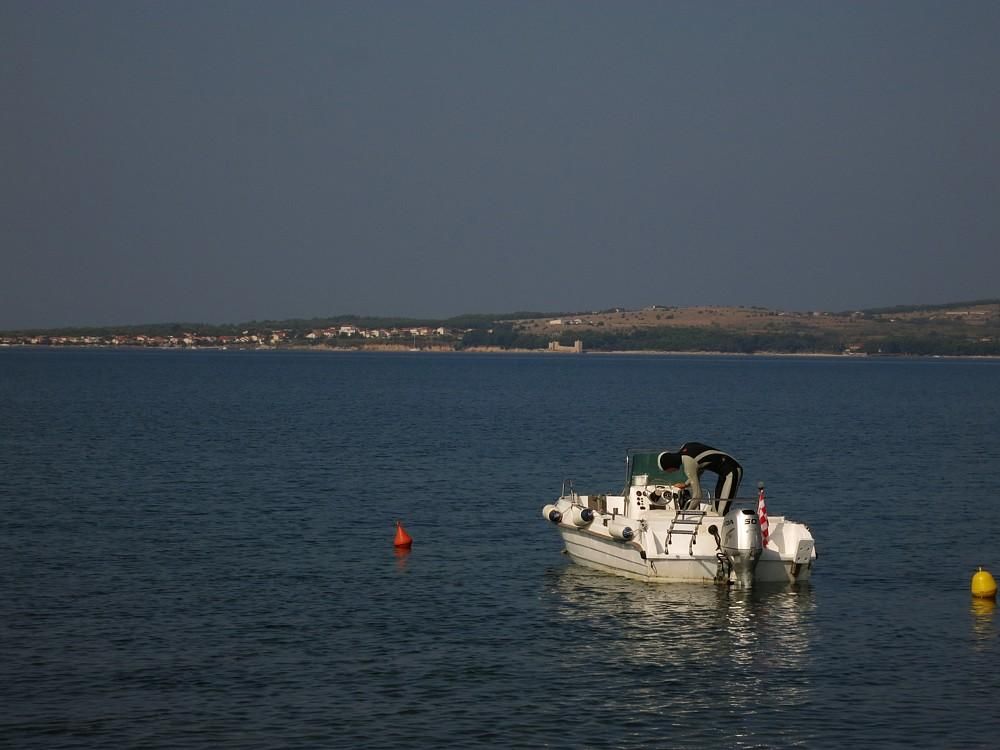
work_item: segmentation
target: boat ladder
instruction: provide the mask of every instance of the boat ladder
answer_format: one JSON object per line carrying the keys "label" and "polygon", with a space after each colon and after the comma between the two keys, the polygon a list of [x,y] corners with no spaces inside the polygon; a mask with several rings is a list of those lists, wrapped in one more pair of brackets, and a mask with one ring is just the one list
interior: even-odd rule
{"label": "boat ladder", "polygon": [[704,510],[679,510],[672,520],[669,528],[666,543],[667,550],[669,550],[673,534],[685,534],[690,535],[688,555],[693,555],[693,548],[696,538],[698,529],[706,513]]}

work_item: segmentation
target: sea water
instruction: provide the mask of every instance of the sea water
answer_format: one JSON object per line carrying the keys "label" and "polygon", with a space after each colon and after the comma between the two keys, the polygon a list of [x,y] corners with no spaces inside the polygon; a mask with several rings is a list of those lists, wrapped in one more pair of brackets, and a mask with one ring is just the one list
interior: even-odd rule
{"label": "sea water", "polygon": [[[998,738],[998,612],[968,595],[971,575],[979,563],[1000,574],[1000,361],[911,359],[52,350],[0,349],[0,745],[19,748],[323,748],[466,748],[995,747]],[[808,523],[820,554],[811,585],[742,592],[711,586],[641,584],[575,567],[539,510],[571,478],[579,491],[620,491],[626,448],[674,448],[692,439],[731,453],[745,465],[743,496],[766,482],[769,512]],[[397,518],[416,540],[408,555],[392,549]]]}

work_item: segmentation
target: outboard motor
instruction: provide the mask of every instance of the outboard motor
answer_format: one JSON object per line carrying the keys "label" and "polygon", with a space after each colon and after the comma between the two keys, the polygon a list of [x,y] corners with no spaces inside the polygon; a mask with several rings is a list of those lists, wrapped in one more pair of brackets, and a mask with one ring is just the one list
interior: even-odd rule
{"label": "outboard motor", "polygon": [[726,514],[723,521],[722,540],[722,550],[731,564],[736,580],[738,587],[748,587],[752,585],[755,568],[763,549],[761,533],[756,512],[751,509],[733,509]]}

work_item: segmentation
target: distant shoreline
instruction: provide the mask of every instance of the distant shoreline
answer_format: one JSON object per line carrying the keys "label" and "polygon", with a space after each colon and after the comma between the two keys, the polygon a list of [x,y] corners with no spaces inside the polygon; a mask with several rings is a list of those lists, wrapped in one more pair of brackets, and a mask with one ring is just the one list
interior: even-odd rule
{"label": "distant shoreline", "polygon": [[857,360],[920,359],[978,360],[1000,360],[1000,355],[872,354],[850,354],[815,352],[789,352],[767,351],[745,352],[641,350],[586,350],[580,353],[542,349],[528,349],[489,347],[471,347],[460,349],[445,347],[409,347],[398,345],[355,347],[301,346],[162,346],[54,344],[0,344],[0,352],[7,350],[56,350],[202,352],[298,352],[339,354],[344,353],[359,353],[366,354],[389,353],[399,354],[408,353],[469,355],[474,354],[527,355],[560,357],[573,356],[630,356],[653,357],[660,356],[749,358],[756,357],[781,358]]}
{"label": "distant shoreline", "polygon": [[540,313],[477,314],[436,321],[345,316],[306,320],[267,321],[223,326],[188,323],[155,324],[110,328],[71,328],[0,333],[0,345],[168,348],[248,349],[265,348],[328,351],[421,351],[483,353],[587,353],[611,355],[785,356],[808,357],[895,356],[1000,358],[1000,299],[934,306],[885,308],[849,313],[801,313],[755,307],[700,306],[684,307],[655,305],[633,310],[617,308],[587,313],[546,316]]}

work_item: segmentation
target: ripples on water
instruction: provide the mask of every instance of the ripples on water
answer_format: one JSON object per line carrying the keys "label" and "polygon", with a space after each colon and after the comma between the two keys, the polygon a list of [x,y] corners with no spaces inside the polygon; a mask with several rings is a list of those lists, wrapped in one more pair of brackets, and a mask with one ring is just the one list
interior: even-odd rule
{"label": "ripples on water", "polygon": [[[1000,364],[994,362],[794,360],[756,358],[447,356],[51,351],[0,351],[0,594],[0,744],[16,747],[820,747],[994,747],[997,733],[997,613],[967,594],[973,566],[984,563],[998,573],[995,457],[1000,453]],[[812,586],[738,592],[707,586],[648,586],[569,565],[539,509],[569,476],[583,489],[618,489],[624,448],[675,444],[695,438],[731,451],[745,463],[747,485],[767,480],[770,510],[809,522],[821,556]],[[394,519],[403,518],[416,541],[411,554],[393,554]]]}

